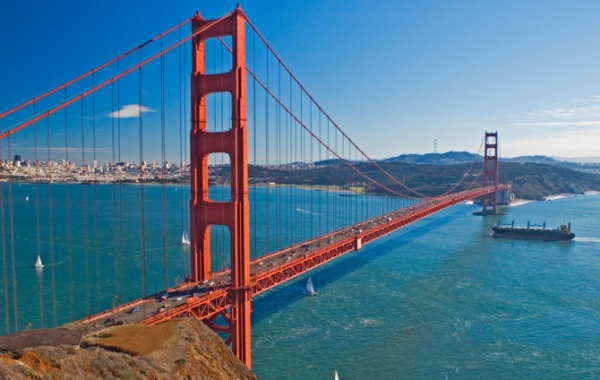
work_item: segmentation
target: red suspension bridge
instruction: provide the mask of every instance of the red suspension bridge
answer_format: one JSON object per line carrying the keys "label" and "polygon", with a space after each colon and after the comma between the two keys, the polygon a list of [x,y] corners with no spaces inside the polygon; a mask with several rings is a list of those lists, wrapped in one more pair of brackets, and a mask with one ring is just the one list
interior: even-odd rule
{"label": "red suspension bridge", "polygon": [[205,20],[199,14],[106,63],[31,100],[0,113],[0,147],[1,167],[0,197],[2,280],[0,287],[5,306],[0,321],[6,334],[28,327],[54,326],[80,318],[89,325],[127,321],[151,325],[179,316],[195,316],[223,335],[238,357],[251,367],[250,320],[252,297],[402,227],[458,203],[481,197],[484,214],[496,214],[498,192],[508,187],[498,183],[498,134],[485,133],[482,162],[472,166],[439,194],[423,194],[411,188],[362,151],[312,97],[239,8],[219,19]]}

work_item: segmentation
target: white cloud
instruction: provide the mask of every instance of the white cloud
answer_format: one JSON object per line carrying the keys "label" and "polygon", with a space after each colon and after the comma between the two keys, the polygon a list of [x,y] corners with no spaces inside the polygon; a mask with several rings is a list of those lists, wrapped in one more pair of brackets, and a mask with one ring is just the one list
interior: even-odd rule
{"label": "white cloud", "polygon": [[121,110],[115,111],[109,114],[109,117],[116,118],[132,118],[139,117],[142,113],[149,112],[156,112],[156,111],[146,107],[135,104],[129,104],[131,105],[126,105],[121,108]]}

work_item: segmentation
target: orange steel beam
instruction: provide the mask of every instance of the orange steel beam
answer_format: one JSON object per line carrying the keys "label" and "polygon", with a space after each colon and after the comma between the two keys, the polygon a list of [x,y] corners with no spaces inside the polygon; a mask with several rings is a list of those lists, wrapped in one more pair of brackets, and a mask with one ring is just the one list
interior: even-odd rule
{"label": "orange steel beam", "polygon": [[[250,368],[251,364],[250,325],[251,300],[250,283],[248,174],[248,158],[246,116],[245,16],[239,6],[231,14],[217,21],[204,20],[198,12],[192,20],[192,25],[194,37],[192,41],[192,129],[190,133],[191,169],[191,199],[190,203],[191,237],[191,281],[200,281],[210,277],[210,229],[212,225],[223,225],[228,227],[230,235],[231,277],[231,286],[226,297],[230,300],[230,311],[227,322],[230,327],[230,337],[234,354]],[[217,202],[209,199],[208,173],[209,154],[224,153],[229,154],[231,166],[231,196],[229,202]],[[206,98],[210,93],[228,92],[231,96],[232,121],[231,130],[223,132],[207,132],[207,121]],[[207,74],[205,70],[205,40],[219,37],[230,36],[232,40],[232,68],[227,73]],[[216,310],[221,303],[209,303],[205,305],[208,310]],[[198,313],[198,307],[189,306],[188,309]]]}
{"label": "orange steel beam", "polygon": [[[328,245],[316,251],[299,256],[288,262],[253,276],[251,282],[251,295],[254,296],[336,258],[346,253],[357,250],[363,245],[430,215],[461,202],[486,195],[496,191],[495,185],[482,188],[468,190],[455,194],[433,199],[427,202],[404,209],[392,212],[360,223],[365,224],[380,221],[382,217],[394,215],[393,219],[383,224],[377,224],[361,233],[353,235],[349,234],[347,238]],[[193,316],[202,320],[210,319],[224,312],[234,304],[235,300],[229,296],[230,287],[225,287],[200,297],[191,297],[187,303],[153,316],[143,321],[144,324],[151,325],[179,316]],[[279,255],[281,250],[271,254],[263,256],[254,261],[259,261],[275,255]],[[508,185],[498,185],[498,190],[507,189]],[[323,236],[325,237],[339,234],[341,230]],[[306,242],[293,246],[297,249]]]}
{"label": "orange steel beam", "polygon": [[[497,189],[498,185],[498,139],[497,132],[485,132],[485,145],[483,169],[482,171],[484,176],[483,186],[494,185]],[[486,195],[483,199],[482,206],[482,215],[490,214],[492,215],[497,214],[497,193]]]}

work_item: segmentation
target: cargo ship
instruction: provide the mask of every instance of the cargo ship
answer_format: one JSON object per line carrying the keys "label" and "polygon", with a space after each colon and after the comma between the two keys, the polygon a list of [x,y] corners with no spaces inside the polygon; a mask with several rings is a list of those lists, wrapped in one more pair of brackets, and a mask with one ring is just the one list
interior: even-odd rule
{"label": "cargo ship", "polygon": [[528,222],[526,227],[514,227],[514,220],[512,223],[503,225],[499,221],[498,226],[492,227],[493,231],[492,235],[495,237],[536,240],[551,241],[562,241],[571,240],[576,236],[571,230],[571,224],[561,224],[558,229],[548,229],[545,222],[541,225],[535,225]]}

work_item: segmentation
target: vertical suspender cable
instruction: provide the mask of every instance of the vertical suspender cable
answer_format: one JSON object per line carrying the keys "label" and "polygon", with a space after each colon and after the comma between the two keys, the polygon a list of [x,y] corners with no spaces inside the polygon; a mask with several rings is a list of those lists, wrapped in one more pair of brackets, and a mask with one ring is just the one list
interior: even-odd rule
{"label": "vertical suspender cable", "polygon": [[[314,203],[314,191],[310,191],[310,212],[311,210],[310,217],[310,237],[318,236],[320,231],[317,232],[315,236],[314,223],[314,210],[315,212]],[[308,136],[309,152],[309,171],[314,173],[314,169],[312,170],[310,169],[314,163],[313,150],[313,140]],[[312,102],[309,98],[309,121],[310,119],[309,128],[312,133],[313,123],[312,106]],[[311,184],[314,180],[314,176],[313,174],[312,179]]]}
{"label": "vertical suspender cable", "polygon": [[[41,242],[40,219],[40,212],[39,193],[38,186],[35,186],[35,200],[36,228],[36,240],[37,254],[39,258],[41,255]],[[43,284],[43,279],[42,274],[40,271],[38,274],[39,309],[40,317],[40,325],[43,329],[44,325],[44,307]],[[34,163],[37,163],[38,159],[37,154],[37,131],[38,127],[37,122],[33,124],[34,144]],[[36,114],[36,103],[34,100],[33,105],[33,116],[37,115]]]}
{"label": "vertical suspender cable", "polygon": [[[48,184],[48,215],[49,237],[50,263],[55,264],[54,239],[53,212],[53,201],[52,184]],[[55,270],[55,265],[51,265],[51,281],[52,303],[53,326],[57,326],[57,312]],[[50,150],[51,137],[50,128],[50,116],[48,116],[47,121],[47,164],[49,165],[51,159]]]}
{"label": "vertical suspender cable", "polygon": [[[165,142],[166,138],[165,123],[166,125],[165,116],[165,68],[164,55],[161,55],[160,66],[161,96],[161,148],[162,170],[162,221],[163,243],[164,287],[166,290],[168,287],[168,254],[167,243],[167,213],[166,190],[166,147]],[[163,50],[163,37],[160,40],[160,49]]]}
{"label": "vertical suspender cable", "polygon": [[[304,183],[305,161],[305,134],[302,128],[298,128],[300,136],[300,154],[301,170],[302,174],[300,178],[301,178],[301,185],[305,184]],[[301,235],[300,239],[303,241],[306,240],[305,229],[305,215],[304,211],[300,212],[301,226]],[[302,126],[304,124],[303,113],[303,93],[302,88],[299,88],[300,92],[300,122]],[[301,209],[305,210],[304,197],[305,199],[305,191],[302,185],[299,190],[300,194],[300,199]]]}
{"label": "vertical suspender cable", "polygon": [[[327,191],[326,199],[327,201],[326,214],[328,215],[327,220],[327,227],[329,231],[335,231],[335,226],[333,222],[335,217],[335,202],[329,202],[333,197],[333,191]],[[335,190],[335,164],[329,161],[330,154],[329,150],[326,150],[326,154],[327,170],[332,172],[332,178],[328,179],[328,181],[332,181],[331,183],[330,190]],[[327,123],[327,146],[331,146],[330,139],[330,126],[329,121],[330,120],[326,119]]]}
{"label": "vertical suspender cable", "polygon": [[[0,182],[0,230],[2,234],[2,247],[3,269],[4,300],[5,316],[5,334],[10,334],[10,324],[9,301],[9,297],[7,257],[6,237],[4,196],[5,186],[5,182]],[[2,157],[2,143],[0,140],[0,160]],[[1,118],[0,121],[1,124]]]}
{"label": "vertical suspender cable", "polygon": [[[94,207],[93,211],[94,215],[94,247],[95,265],[96,287],[96,310],[100,310],[101,287],[100,280],[100,264],[99,241],[98,214],[98,202],[97,185],[96,181],[93,181],[93,185]],[[96,91],[92,95],[92,148],[93,158],[91,171],[93,176],[94,176],[97,164],[96,145],[96,97],[95,99]],[[93,87],[95,83],[95,73],[92,74]]]}
{"label": "vertical suspender cable", "polygon": [[[11,250],[12,275],[13,305],[13,315],[14,321],[15,331],[18,331],[18,309],[17,286],[16,272],[15,251],[15,244],[14,219],[13,198],[12,189],[12,182],[9,182],[8,191],[9,189],[9,226],[10,230]],[[8,154],[9,160],[11,157],[11,138],[9,135],[7,139],[8,150]]]}
{"label": "vertical suspender cable", "polygon": [[[276,105],[276,159],[278,170],[281,176],[281,111],[281,107]],[[282,249],[281,236],[281,190],[280,186],[277,190],[277,244],[276,249]],[[278,98],[281,99],[281,66],[279,63],[278,68]]]}
{"label": "vertical suspender cable", "polygon": [[[86,186],[81,186],[83,198],[82,204],[83,220],[83,241],[85,276],[85,286],[86,314],[89,315],[91,314],[90,286],[89,259],[88,236],[87,213],[88,215],[87,194],[87,190]],[[84,123],[85,119],[84,98],[81,98],[81,140],[82,164],[82,168],[86,166],[85,153],[85,127]]]}
{"label": "vertical suspender cable", "polygon": [[[292,170],[293,154],[293,148],[292,144],[293,138],[293,129],[291,120],[291,116],[286,113],[285,137],[286,151],[286,160],[290,166],[288,170]],[[294,240],[295,220],[293,213],[292,186],[288,186],[288,197],[287,197],[289,206],[288,209],[288,218],[287,223],[289,228],[290,234],[290,242],[292,246],[294,244]],[[289,100],[289,108],[291,111],[293,102],[292,100],[291,81],[290,79]]]}
{"label": "vertical suspender cable", "polygon": [[[179,186],[180,204],[181,226],[182,232],[187,231],[187,227],[184,222],[185,208],[183,185],[184,170],[183,145],[183,135],[185,132],[183,125],[183,113],[182,109],[185,96],[183,93],[183,86],[182,82],[186,79],[183,78],[183,44],[179,46]],[[181,264],[181,268],[184,274],[184,278],[187,278],[188,274],[185,263],[186,250],[185,249],[180,253]],[[179,30],[179,39],[181,42],[182,36],[182,29],[180,25]],[[182,245],[182,249],[187,246]]]}
{"label": "vertical suspender cable", "polygon": [[[328,231],[324,231],[322,223],[323,222],[322,211],[322,196],[319,196],[318,201],[318,212],[319,228],[321,235],[325,232],[330,232]],[[318,160],[320,164],[319,168],[315,167],[317,174],[319,174],[322,162],[321,151],[322,146],[320,143],[318,146]],[[320,139],[323,139],[321,128],[321,112],[319,112],[318,115],[318,135]]]}
{"label": "vertical suspender cable", "polygon": [[[340,227],[338,227],[342,221],[342,215],[341,208],[342,199],[338,196],[333,202],[334,213],[335,217],[333,228],[337,230]],[[336,163],[333,178],[336,183],[342,183],[343,179],[342,167],[339,159],[335,159]],[[337,131],[332,131],[336,134],[334,135],[335,141],[335,148],[334,152],[338,152],[338,135]],[[340,188],[338,185],[338,191]]]}
{"label": "vertical suspender cable", "polygon": [[[112,181],[113,199],[112,198],[113,208],[112,228],[113,244],[113,259],[114,281],[114,294],[120,296],[120,292],[119,269],[119,260],[118,233],[117,220],[118,222],[117,213],[117,181]],[[111,148],[112,158],[110,168],[111,166],[111,173],[116,180],[116,173],[118,166],[116,165],[115,144],[115,98],[114,94],[115,88],[114,81],[111,85],[111,132],[112,130]]]}
{"label": "vertical suspender cable", "polygon": [[[146,296],[146,262],[145,239],[145,233],[144,192],[144,170],[143,163],[144,159],[143,152],[143,101],[142,92],[143,84],[143,78],[142,65],[138,69],[138,94],[139,102],[138,107],[139,117],[138,115],[139,123],[139,160],[140,188],[139,186],[140,194],[140,235],[141,253],[142,275],[142,295],[144,299]],[[142,49],[140,49],[140,64],[142,61]]]}
{"label": "vertical suspender cable", "polygon": [[[265,233],[264,252],[270,252],[269,246],[270,234],[269,235],[270,227],[270,202],[269,167],[269,106],[268,108],[269,100],[269,95],[267,91],[265,91],[265,151],[266,149],[265,158],[265,178],[266,188],[265,195],[266,221],[265,226],[266,230]],[[266,53],[266,86],[269,87],[269,52],[267,48]]]}
{"label": "vertical suspender cable", "polygon": [[[125,253],[125,239],[123,239],[123,185],[121,180],[117,185],[118,189],[119,206],[118,209],[119,214],[118,233],[118,257],[119,255],[118,262],[119,292],[118,296],[122,298],[125,287],[124,285],[125,281],[125,276],[123,262],[123,257]],[[117,159],[117,163],[121,163],[121,86],[121,82],[120,79],[117,83]],[[117,60],[117,74],[121,74],[121,60]],[[123,175],[120,171],[118,176],[122,179]]]}
{"label": "vertical suspender cable", "polygon": [[[69,287],[69,317],[72,321],[75,317],[74,310],[75,301],[74,296],[73,262],[71,220],[70,189],[70,181],[67,181],[65,185],[66,195],[67,228],[67,252]],[[67,176],[70,176],[71,170],[70,171],[69,152],[68,129],[68,107],[65,107],[64,119],[65,137],[65,164],[67,168]],[[67,87],[64,88],[64,99],[67,100]]]}
{"label": "vertical suspender cable", "polygon": [[[123,187],[121,182],[118,183],[118,192],[119,204],[118,208],[119,214],[119,263],[118,268],[119,276],[119,284],[121,284],[118,295],[122,298],[122,294],[124,290],[123,284],[125,279],[124,272],[124,254],[125,250],[124,243],[123,208],[123,194],[122,189]],[[117,152],[118,162],[121,163],[121,116],[119,112],[117,116]],[[120,80],[117,83],[117,104],[116,108],[120,113],[121,105],[120,99],[121,95],[120,88]],[[120,59],[117,62],[117,73],[120,74]]]}

